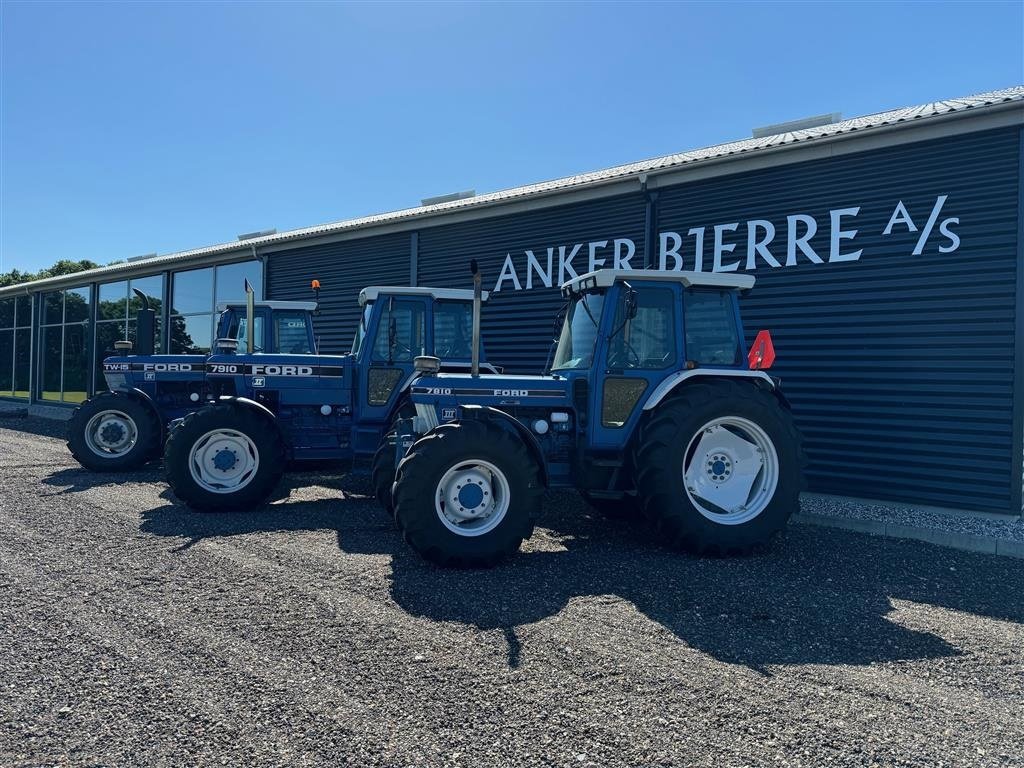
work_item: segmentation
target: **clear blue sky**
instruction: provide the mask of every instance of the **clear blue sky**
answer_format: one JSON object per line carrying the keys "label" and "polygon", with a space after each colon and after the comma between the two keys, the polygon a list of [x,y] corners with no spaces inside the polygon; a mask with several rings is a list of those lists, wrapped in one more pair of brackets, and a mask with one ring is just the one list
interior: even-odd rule
{"label": "clear blue sky", "polygon": [[2,268],[37,269],[61,258],[88,258],[102,263],[150,252],[164,253],[232,240],[238,233],[274,227],[281,230],[416,205],[420,198],[470,188],[485,192],[749,136],[751,127],[838,110],[847,117],[1024,83],[1024,16],[1021,2],[973,3],[539,4],[62,3],[2,1],[0,208]]}

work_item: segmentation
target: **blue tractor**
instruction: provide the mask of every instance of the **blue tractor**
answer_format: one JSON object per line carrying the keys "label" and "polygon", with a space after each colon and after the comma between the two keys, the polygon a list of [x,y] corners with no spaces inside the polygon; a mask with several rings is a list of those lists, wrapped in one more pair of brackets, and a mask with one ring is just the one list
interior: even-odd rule
{"label": "blue tractor", "polygon": [[[88,399],[74,410],[68,426],[68,447],[74,457],[85,467],[95,471],[126,471],[136,469],[161,454],[167,425],[202,406],[207,399],[206,354],[154,354],[155,313],[148,305],[147,297],[136,290],[142,306],[137,318],[137,348],[128,340],[113,343],[119,354],[103,360],[103,371],[108,390]],[[312,316],[317,306],[316,302],[269,301],[254,303],[255,327],[275,329],[266,339],[268,350],[310,355],[315,348]],[[246,335],[247,302],[220,305],[216,336],[219,344],[235,343]]]}
{"label": "blue tractor", "polygon": [[[269,343],[282,332],[271,323],[270,315],[261,325],[259,313],[238,338],[244,339],[245,352],[225,348],[204,360],[208,404],[187,414],[170,432],[164,450],[165,477],[177,497],[195,510],[249,509],[268,499],[289,461],[311,460],[350,462],[356,472],[369,470],[383,438],[401,415],[412,415],[408,389],[416,374],[414,360],[428,355],[447,371],[466,371],[479,367],[479,344],[474,344],[474,295],[473,291],[423,287],[368,287],[358,295],[362,311],[351,352],[343,355],[310,355],[277,343],[275,353]],[[383,487],[390,490],[394,461],[389,461],[389,476]],[[497,371],[484,362],[484,369]]]}
{"label": "blue tractor", "polygon": [[754,285],[752,275],[634,270],[602,270],[581,276],[561,286],[567,305],[549,371],[544,375],[441,374],[437,360],[425,358],[416,362],[421,374],[410,389],[415,416],[400,421],[393,447],[397,470],[391,494],[395,517],[408,543],[426,559],[445,566],[489,566],[514,553],[532,532],[546,488],[576,488],[595,508],[614,515],[641,515],[654,523],[666,543],[696,553],[740,554],[762,544],[783,527],[797,506],[802,464],[801,439],[778,381],[764,371],[775,358],[769,334],[762,332],[747,356],[737,296]]}

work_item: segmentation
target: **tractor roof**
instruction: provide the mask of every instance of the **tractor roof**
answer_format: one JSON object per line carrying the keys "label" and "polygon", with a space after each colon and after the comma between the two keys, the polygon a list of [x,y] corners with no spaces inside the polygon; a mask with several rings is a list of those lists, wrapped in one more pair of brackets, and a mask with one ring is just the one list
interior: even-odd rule
{"label": "tractor roof", "polygon": [[[458,289],[423,287],[370,286],[365,288],[360,292],[358,301],[361,307],[368,302],[375,301],[381,295],[407,295],[430,296],[436,300],[473,301],[473,291],[468,289]],[[482,291],[482,301],[488,301],[488,291]]]}
{"label": "tractor roof", "polygon": [[[269,308],[272,310],[283,310],[314,311],[317,307],[317,303],[310,301],[299,301],[270,300],[266,301],[258,301],[254,302],[254,308]],[[229,307],[245,307],[247,303],[243,300],[217,304],[217,311],[222,312]]]}
{"label": "tractor roof", "polygon": [[561,285],[562,294],[567,296],[595,288],[605,288],[620,280],[637,281],[666,281],[679,282],[686,287],[699,286],[745,290],[752,288],[755,281],[754,276],[745,274],[662,270],[626,270],[604,269],[581,275]]}

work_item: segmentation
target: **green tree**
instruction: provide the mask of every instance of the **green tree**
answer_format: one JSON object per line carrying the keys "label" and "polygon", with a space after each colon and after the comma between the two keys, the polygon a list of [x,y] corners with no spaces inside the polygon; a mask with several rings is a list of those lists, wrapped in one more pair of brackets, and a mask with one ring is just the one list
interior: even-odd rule
{"label": "green tree", "polygon": [[62,259],[50,267],[35,273],[14,269],[0,274],[0,288],[46,278],[72,274],[83,271],[100,267],[102,265],[87,259],[80,260]]}

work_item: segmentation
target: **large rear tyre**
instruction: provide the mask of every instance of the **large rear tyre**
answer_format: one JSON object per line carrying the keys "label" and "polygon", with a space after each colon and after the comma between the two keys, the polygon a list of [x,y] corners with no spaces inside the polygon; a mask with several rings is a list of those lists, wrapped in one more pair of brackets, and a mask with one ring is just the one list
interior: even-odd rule
{"label": "large rear tyre", "polygon": [[519,437],[493,423],[467,421],[446,424],[416,441],[398,467],[394,493],[396,519],[408,544],[426,559],[441,566],[462,567],[490,567],[516,552],[524,539],[529,538],[540,510],[542,487],[538,466]]}
{"label": "large rear tyre", "polygon": [[214,405],[205,407],[189,415],[173,430],[166,443],[164,461],[166,479],[174,494],[189,507],[199,511],[223,511],[252,509],[266,502],[281,478],[285,465],[283,444],[277,429],[262,415],[247,407],[228,405]]}
{"label": "large rear tyre", "polygon": [[688,386],[674,398],[658,407],[642,427],[635,455],[638,492],[644,511],[671,545],[699,554],[744,554],[767,542],[784,527],[797,506],[801,482],[801,440],[792,418],[772,394],[752,385],[719,381]]}
{"label": "large rear tyre", "polygon": [[371,482],[375,497],[382,508],[389,517],[394,517],[394,507],[392,491],[396,475],[395,453],[397,437],[396,433],[391,432],[384,437],[372,460],[371,473]]}
{"label": "large rear tyre", "polygon": [[75,409],[68,424],[67,445],[74,458],[85,467],[94,471],[127,471],[137,469],[160,453],[162,428],[154,408],[136,398],[123,393],[103,392],[87,400]]}

